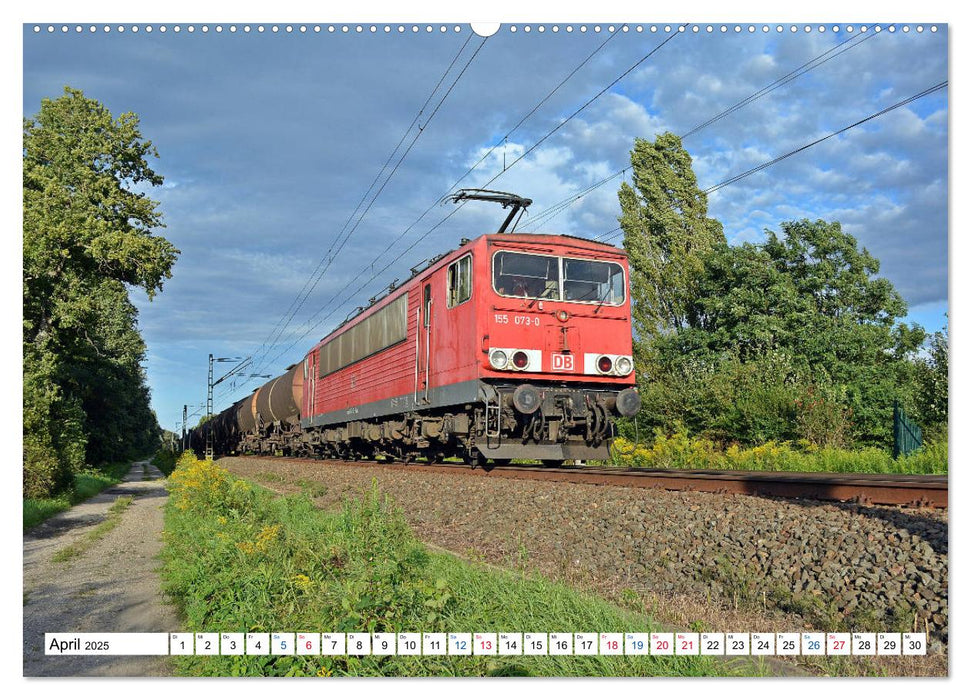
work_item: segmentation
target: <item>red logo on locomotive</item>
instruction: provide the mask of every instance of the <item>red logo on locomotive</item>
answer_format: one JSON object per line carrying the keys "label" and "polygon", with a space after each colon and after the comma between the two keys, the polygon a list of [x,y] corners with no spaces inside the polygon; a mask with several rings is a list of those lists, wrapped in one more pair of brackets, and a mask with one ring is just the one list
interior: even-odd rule
{"label": "red logo on locomotive", "polygon": [[572,354],[558,353],[552,353],[552,371],[574,372],[574,358]]}

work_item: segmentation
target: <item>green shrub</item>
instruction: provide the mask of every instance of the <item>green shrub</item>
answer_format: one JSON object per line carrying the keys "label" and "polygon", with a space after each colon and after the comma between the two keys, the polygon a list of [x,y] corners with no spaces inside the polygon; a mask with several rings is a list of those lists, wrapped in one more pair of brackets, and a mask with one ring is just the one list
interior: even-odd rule
{"label": "green shrub", "polygon": [[683,425],[674,434],[666,435],[657,429],[652,445],[641,445],[624,438],[617,438],[611,447],[617,462],[635,467],[654,469],[720,469],[750,471],[941,474],[948,471],[948,450],[946,441],[931,442],[909,456],[894,460],[889,452],[871,447],[849,450],[832,447],[819,447],[810,441],[784,442],[769,441],[756,447],[748,448],[732,445],[723,451],[704,438],[690,437]]}
{"label": "green shrub", "polygon": [[[49,367],[43,366],[33,371],[24,371],[23,408],[23,496],[30,498],[50,497],[69,488],[72,484],[73,473],[82,470],[85,460],[86,440],[83,430],[84,414],[78,401],[65,398],[60,390],[48,375],[52,371]],[[25,356],[25,367],[29,358]]]}
{"label": "green shrub", "polygon": [[160,448],[153,457],[151,461],[154,466],[156,466],[163,475],[168,476],[174,471],[179,454],[177,451],[166,448]]}

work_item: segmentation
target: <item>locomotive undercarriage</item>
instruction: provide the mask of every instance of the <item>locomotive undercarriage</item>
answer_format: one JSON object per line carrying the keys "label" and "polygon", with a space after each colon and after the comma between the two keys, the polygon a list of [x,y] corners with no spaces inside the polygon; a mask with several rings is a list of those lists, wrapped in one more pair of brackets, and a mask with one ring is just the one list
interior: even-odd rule
{"label": "locomotive undercarriage", "polygon": [[635,389],[620,392],[588,387],[520,384],[483,385],[478,402],[443,408],[411,411],[393,416],[304,429],[295,424],[284,422],[273,423],[241,437],[237,447],[238,452],[291,455],[341,459],[386,459],[406,462],[419,460],[440,461],[446,458],[459,458],[471,464],[506,463],[515,458],[541,461],[551,466],[570,460],[608,459],[615,417],[639,402]]}

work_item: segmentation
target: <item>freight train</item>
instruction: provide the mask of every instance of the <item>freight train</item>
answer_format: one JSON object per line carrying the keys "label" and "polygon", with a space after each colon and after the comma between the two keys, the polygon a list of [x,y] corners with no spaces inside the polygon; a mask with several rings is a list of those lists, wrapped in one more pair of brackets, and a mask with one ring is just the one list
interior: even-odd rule
{"label": "freight train", "polygon": [[567,235],[499,233],[462,241],[458,249],[434,258],[400,287],[393,288],[318,342],[303,359],[190,434],[192,449],[202,452],[208,435],[216,454],[282,454],[348,459],[432,460],[458,456],[473,465],[500,464],[515,459],[536,460],[553,467],[567,460],[607,459],[616,416],[633,416],[641,405],[634,378],[628,265],[625,252],[613,246]]}

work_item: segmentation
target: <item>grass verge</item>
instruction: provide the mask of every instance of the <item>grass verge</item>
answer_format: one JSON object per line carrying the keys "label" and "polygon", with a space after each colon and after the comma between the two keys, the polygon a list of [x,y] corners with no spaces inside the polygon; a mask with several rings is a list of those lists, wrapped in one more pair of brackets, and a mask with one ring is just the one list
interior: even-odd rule
{"label": "grass verge", "polygon": [[[163,549],[163,586],[181,607],[188,631],[332,631],[493,632],[650,631],[658,629],[649,617],[620,609],[600,599],[540,578],[473,565],[450,555],[431,553],[414,537],[400,512],[374,489],[355,500],[346,500],[338,513],[315,509],[307,492],[281,498],[230,475],[214,464],[185,458],[171,477]],[[757,668],[731,670],[709,658],[577,656],[458,657],[195,656],[173,658],[181,674],[195,676],[249,675],[460,676],[511,675],[562,676],[683,676],[755,673]]]}
{"label": "grass verge", "polygon": [[82,554],[119,524],[123,513],[131,504],[134,499],[130,496],[119,496],[110,507],[106,519],[100,523],[80,540],[65,547],[55,553],[52,557],[52,562],[59,563],[68,561]]}
{"label": "grass verge", "polygon": [[88,469],[75,474],[73,487],[70,491],[48,498],[23,498],[23,527],[25,531],[58,513],[67,510],[71,507],[88,499],[113,485],[120,483],[131,467],[130,463],[122,462],[105,465],[96,469]]}
{"label": "grass verge", "polygon": [[152,464],[158,468],[165,477],[169,476],[175,468],[179,456],[179,452],[164,448],[160,448],[151,459]]}

